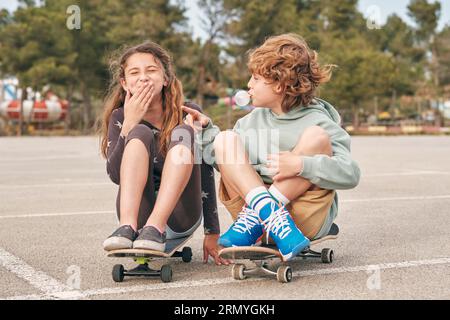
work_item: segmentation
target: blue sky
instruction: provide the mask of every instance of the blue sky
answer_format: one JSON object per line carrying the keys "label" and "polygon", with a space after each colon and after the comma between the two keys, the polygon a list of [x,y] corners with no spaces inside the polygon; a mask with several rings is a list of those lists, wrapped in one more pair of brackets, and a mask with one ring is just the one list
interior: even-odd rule
{"label": "blue sky", "polygon": [[[359,8],[366,16],[370,12],[374,12],[369,8],[376,5],[379,9],[380,17],[380,22],[383,23],[390,14],[395,13],[407,22],[411,24],[413,23],[407,15],[407,6],[410,0],[359,0]],[[196,37],[203,37],[204,34],[201,29],[199,23],[195,23],[198,19],[200,12],[196,4],[197,0],[184,0],[188,9],[187,14],[190,20],[190,25]],[[441,20],[440,18],[439,28],[442,28],[446,24],[450,24],[450,0],[440,0],[442,7]],[[6,8],[12,12],[17,6],[17,0],[1,0],[0,8]]]}

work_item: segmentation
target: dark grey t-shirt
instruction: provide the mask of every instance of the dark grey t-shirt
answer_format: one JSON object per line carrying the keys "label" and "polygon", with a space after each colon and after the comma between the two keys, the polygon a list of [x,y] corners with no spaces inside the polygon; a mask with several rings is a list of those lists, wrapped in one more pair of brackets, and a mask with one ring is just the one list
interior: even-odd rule
{"label": "dark grey t-shirt", "polygon": [[[197,196],[202,197],[204,225],[205,234],[220,234],[220,222],[219,224],[214,177],[214,169],[204,162],[201,166],[202,179],[201,180],[201,187],[202,193]],[[113,111],[109,123],[107,158],[108,163],[120,163],[123,155],[125,144],[125,140],[120,134],[124,118],[124,110],[122,106]],[[163,167],[165,159],[159,151],[160,135],[160,130],[147,121],[143,120],[140,123],[145,125],[152,129],[155,138],[156,154],[153,158],[153,181],[155,186],[155,190],[158,191],[160,186]],[[118,169],[107,165],[107,171],[110,177],[115,176],[119,177],[119,172],[111,174],[111,171]],[[201,112],[201,108],[193,103],[184,103],[189,107],[197,110]],[[112,179],[115,184],[119,182]]]}

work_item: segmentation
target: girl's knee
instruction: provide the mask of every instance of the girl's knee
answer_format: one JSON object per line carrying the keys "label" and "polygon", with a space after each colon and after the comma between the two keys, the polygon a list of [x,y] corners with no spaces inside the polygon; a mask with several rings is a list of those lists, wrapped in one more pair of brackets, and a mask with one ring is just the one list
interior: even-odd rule
{"label": "girl's knee", "polygon": [[171,136],[171,142],[169,148],[170,149],[176,145],[180,144],[185,146],[192,151],[194,150],[195,134],[194,130],[191,126],[184,124],[176,126],[172,131]]}
{"label": "girl's knee", "polygon": [[150,147],[152,144],[154,140],[154,134],[151,128],[143,124],[138,124],[132,129],[131,129],[126,138],[125,144],[134,139],[137,139],[141,141],[145,146],[150,156]]}
{"label": "girl's knee", "polygon": [[177,126],[173,129],[172,134],[173,136],[173,133],[178,133],[179,136],[181,132],[182,133],[184,134],[182,135],[194,137],[194,135],[195,133],[193,128],[189,125],[185,124],[182,124]]}

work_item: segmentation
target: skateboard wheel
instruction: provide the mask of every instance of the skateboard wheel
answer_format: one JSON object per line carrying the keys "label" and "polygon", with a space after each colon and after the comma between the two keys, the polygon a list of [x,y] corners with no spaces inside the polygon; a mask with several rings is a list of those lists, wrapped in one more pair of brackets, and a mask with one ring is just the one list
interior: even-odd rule
{"label": "skateboard wheel", "polygon": [[234,264],[232,268],[232,275],[235,280],[244,280],[246,277],[244,273],[245,269],[245,265],[241,264]]}
{"label": "skateboard wheel", "polygon": [[282,283],[287,283],[291,282],[292,278],[292,270],[290,266],[279,266],[277,270],[277,280]]}
{"label": "skateboard wheel", "polygon": [[124,278],[124,269],[123,265],[116,265],[113,267],[112,276],[113,280],[116,282],[122,282]]}
{"label": "skateboard wheel", "polygon": [[333,250],[328,248],[324,248],[321,252],[321,259],[323,263],[332,263],[333,261],[334,254]]}
{"label": "skateboard wheel", "polygon": [[171,282],[172,280],[172,267],[171,269],[170,265],[163,265],[160,271],[160,276],[162,281],[165,282]]}
{"label": "skateboard wheel", "polygon": [[184,247],[182,251],[182,261],[186,263],[190,262],[192,259],[192,249],[189,247]]}

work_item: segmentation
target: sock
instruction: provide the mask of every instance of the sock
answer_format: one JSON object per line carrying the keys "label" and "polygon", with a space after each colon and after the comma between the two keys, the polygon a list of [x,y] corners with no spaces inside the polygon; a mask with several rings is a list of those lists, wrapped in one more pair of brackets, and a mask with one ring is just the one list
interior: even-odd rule
{"label": "sock", "polygon": [[274,186],[276,185],[271,185],[271,186],[268,191],[271,195],[276,201],[281,202],[281,204],[285,206],[290,203],[290,200],[283,195],[279,190],[279,189]]}
{"label": "sock", "polygon": [[273,200],[270,195],[268,191],[265,187],[261,186],[253,189],[245,196],[245,200],[249,207],[250,208],[258,212],[268,203],[272,202]]}
{"label": "sock", "polygon": [[277,203],[272,197],[268,191],[265,187],[258,187],[253,189],[245,196],[245,200],[249,207],[257,212],[261,220],[267,219],[272,212],[272,209],[277,210],[279,209],[279,205]]}

